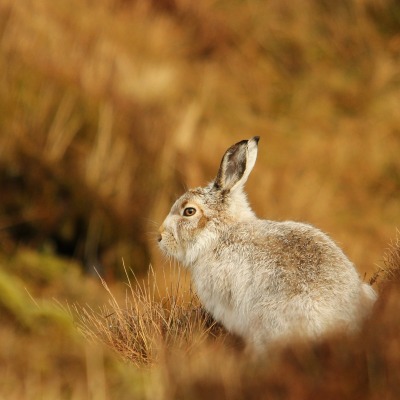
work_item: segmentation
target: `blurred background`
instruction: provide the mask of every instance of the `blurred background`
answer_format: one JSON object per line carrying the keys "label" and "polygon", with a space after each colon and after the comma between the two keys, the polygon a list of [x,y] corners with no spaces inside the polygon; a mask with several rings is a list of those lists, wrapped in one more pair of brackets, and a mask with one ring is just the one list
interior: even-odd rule
{"label": "blurred background", "polygon": [[172,201],[189,186],[202,185],[214,177],[224,150],[237,140],[260,134],[260,159],[248,186],[250,201],[261,218],[294,219],[316,224],[337,239],[361,270],[373,269],[400,219],[400,67],[399,7],[396,1],[224,1],[155,0],[151,1],[107,0],[101,1],[22,1],[1,3],[1,64],[0,99],[1,103],[0,172],[1,183],[0,214],[1,251],[8,253],[24,246],[77,260],[87,272],[95,266],[112,276],[120,266],[122,257],[136,271],[146,270],[151,259],[153,238]]}
{"label": "blurred background", "polygon": [[261,136],[258,161],[247,185],[250,202],[259,217],[280,220],[290,219],[308,222],[331,234],[362,273],[369,275],[380,265],[384,251],[400,224],[400,3],[395,0],[272,0],[268,1],[186,0],[1,0],[0,9],[0,290],[1,318],[10,323],[8,345],[15,340],[15,333],[44,323],[27,312],[34,306],[24,287],[32,297],[102,302],[93,279],[94,266],[110,283],[123,277],[122,261],[137,274],[146,273],[150,262],[158,269],[164,264],[155,246],[156,231],[174,201],[187,187],[203,185],[214,177],[225,149],[236,141],[256,135]]}

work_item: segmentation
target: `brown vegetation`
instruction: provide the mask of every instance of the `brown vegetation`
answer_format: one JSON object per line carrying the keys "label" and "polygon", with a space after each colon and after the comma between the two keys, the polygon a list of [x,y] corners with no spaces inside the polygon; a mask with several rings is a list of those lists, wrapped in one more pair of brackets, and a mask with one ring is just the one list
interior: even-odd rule
{"label": "brown vegetation", "polygon": [[258,134],[262,137],[260,158],[249,185],[250,198],[257,212],[265,218],[306,220],[333,234],[362,271],[371,271],[400,218],[399,204],[400,182],[399,162],[398,63],[399,56],[398,7],[395,1],[311,1],[251,2],[133,1],[58,1],[57,6],[48,0],[30,1],[3,1],[0,7],[1,56],[0,109],[2,128],[0,138],[0,174],[2,185],[0,224],[3,247],[12,247],[15,240],[37,247],[47,247],[61,254],[77,257],[89,268],[102,264],[110,276],[120,265],[121,256],[135,271],[146,270],[153,249],[147,233],[153,231],[184,184],[197,186],[212,178],[224,149],[236,140]]}

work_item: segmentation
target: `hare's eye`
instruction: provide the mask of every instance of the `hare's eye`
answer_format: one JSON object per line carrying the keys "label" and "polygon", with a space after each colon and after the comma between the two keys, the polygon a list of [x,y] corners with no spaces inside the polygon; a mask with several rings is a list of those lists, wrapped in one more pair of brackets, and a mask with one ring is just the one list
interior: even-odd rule
{"label": "hare's eye", "polygon": [[189,217],[194,215],[196,213],[196,209],[193,207],[188,207],[186,208],[185,208],[183,212],[183,216]]}

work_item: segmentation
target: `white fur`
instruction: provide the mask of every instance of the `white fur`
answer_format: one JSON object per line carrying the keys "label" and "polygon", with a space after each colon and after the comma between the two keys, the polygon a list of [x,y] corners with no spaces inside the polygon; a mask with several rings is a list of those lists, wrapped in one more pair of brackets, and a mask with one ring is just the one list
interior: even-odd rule
{"label": "white fur", "polygon": [[[191,270],[193,285],[204,307],[230,331],[242,336],[248,344],[258,352],[275,342],[293,337],[315,338],[334,330],[355,330],[370,310],[376,298],[373,288],[361,281],[353,265],[334,242],[325,234],[310,225],[288,221],[277,222],[258,219],[249,206],[243,187],[256,161],[258,137],[235,144],[225,153],[216,180],[206,187],[190,190],[177,200],[160,229],[160,247],[166,254],[175,258]],[[195,208],[196,212],[192,217],[183,216],[186,207]]]}

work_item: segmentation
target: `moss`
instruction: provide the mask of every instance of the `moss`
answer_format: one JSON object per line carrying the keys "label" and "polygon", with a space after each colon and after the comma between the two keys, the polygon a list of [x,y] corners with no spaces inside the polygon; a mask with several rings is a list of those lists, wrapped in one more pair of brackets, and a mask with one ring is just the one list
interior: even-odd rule
{"label": "moss", "polygon": [[14,319],[21,325],[24,327],[31,327],[33,322],[32,313],[32,303],[24,289],[20,280],[14,277],[0,269],[0,307],[5,315]]}

